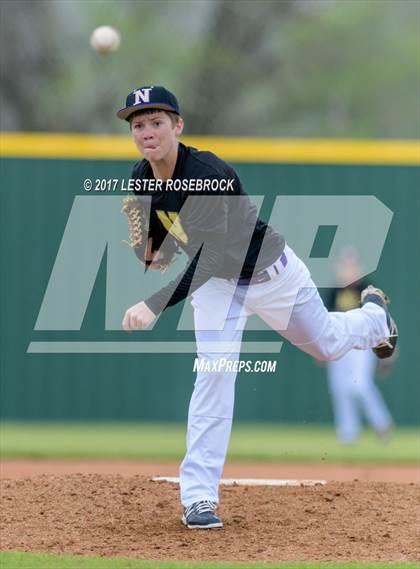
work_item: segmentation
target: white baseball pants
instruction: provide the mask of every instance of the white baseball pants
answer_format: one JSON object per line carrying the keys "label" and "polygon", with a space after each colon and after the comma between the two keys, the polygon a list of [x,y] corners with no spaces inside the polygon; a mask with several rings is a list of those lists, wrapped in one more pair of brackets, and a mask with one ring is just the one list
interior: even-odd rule
{"label": "white baseball pants", "polygon": [[[375,304],[369,302],[361,308],[343,312],[328,312],[325,307],[307,268],[287,245],[285,251],[287,262],[286,266],[278,262],[267,269],[271,278],[266,282],[239,287],[234,280],[212,278],[192,294],[198,358],[210,362],[221,359],[238,360],[243,329],[250,314],[256,314],[293,344],[317,359],[324,360],[338,359],[352,349],[368,349],[374,347],[387,338],[389,333],[384,310]],[[231,431],[234,403],[234,386],[237,372],[204,371],[198,373],[189,407],[186,455],[180,467],[181,502],[186,507],[197,501],[208,500],[218,503],[218,491]]]}
{"label": "white baseball pants", "polygon": [[351,350],[340,359],[329,362],[327,368],[329,384],[333,407],[337,437],[341,442],[348,443],[355,441],[359,436],[362,424],[362,416],[364,415],[371,426],[378,433],[385,432],[392,426],[393,421],[385,402],[374,380],[377,359],[371,350]]}

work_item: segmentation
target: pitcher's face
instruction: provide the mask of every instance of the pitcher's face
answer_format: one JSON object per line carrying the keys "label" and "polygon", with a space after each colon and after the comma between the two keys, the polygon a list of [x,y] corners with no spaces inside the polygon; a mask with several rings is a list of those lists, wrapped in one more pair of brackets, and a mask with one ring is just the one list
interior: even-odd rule
{"label": "pitcher's face", "polygon": [[175,125],[166,112],[157,109],[156,112],[142,114],[134,117],[131,122],[131,130],[134,141],[139,152],[150,162],[158,162],[171,155],[174,148],[178,143],[177,137],[182,133],[183,123],[181,118]]}

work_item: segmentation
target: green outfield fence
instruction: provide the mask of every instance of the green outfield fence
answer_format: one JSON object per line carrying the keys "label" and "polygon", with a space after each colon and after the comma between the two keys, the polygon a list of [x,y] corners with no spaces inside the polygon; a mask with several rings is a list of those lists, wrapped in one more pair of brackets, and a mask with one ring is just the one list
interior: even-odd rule
{"label": "green outfield fence", "polygon": [[[1,418],[13,420],[107,420],[174,421],[186,419],[188,401],[193,385],[193,354],[56,354],[26,353],[30,342],[73,341],[119,341],[127,339],[121,331],[104,331],[106,254],[102,260],[81,331],[55,331],[33,330],[75,195],[85,195],[82,186],[84,178],[128,178],[135,156],[128,137],[107,137],[2,133],[1,138],[1,239],[2,261],[1,298]],[[185,140],[202,148],[212,149],[234,164],[249,194],[265,196],[262,213],[267,218],[276,195],[374,195],[395,213],[377,270],[371,276],[372,281],[389,292],[400,329],[400,356],[388,378],[379,384],[397,422],[410,425],[418,423],[419,403],[419,216],[420,206],[419,145],[413,141],[291,141],[201,138]],[[310,358],[287,344],[279,356],[263,355],[265,359],[278,359],[276,374],[240,374],[237,386],[236,418],[243,421],[330,422],[331,414],[324,369],[314,364]],[[166,312],[147,340],[157,339],[193,341],[192,332],[174,332],[180,309],[176,307]],[[245,339],[273,342],[279,340],[275,332],[248,332]],[[299,225],[299,212],[291,212]],[[249,359],[259,359],[254,353]]]}

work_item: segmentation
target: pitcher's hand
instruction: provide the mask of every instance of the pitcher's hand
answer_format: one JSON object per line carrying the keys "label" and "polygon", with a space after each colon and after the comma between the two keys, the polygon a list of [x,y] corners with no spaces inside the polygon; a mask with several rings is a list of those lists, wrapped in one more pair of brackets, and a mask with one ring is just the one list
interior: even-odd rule
{"label": "pitcher's hand", "polygon": [[123,319],[122,326],[124,330],[128,332],[136,330],[143,330],[150,326],[156,318],[156,315],[150,310],[146,304],[142,301],[128,309],[125,314]]}

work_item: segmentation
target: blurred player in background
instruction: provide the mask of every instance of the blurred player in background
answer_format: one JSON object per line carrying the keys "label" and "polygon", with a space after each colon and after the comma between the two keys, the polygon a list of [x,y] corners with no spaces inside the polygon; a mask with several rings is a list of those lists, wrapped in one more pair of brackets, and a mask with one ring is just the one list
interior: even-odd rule
{"label": "blurred player in background", "polygon": [[[377,359],[370,350],[351,350],[340,359],[327,362],[327,373],[334,414],[335,426],[338,440],[345,444],[354,442],[358,439],[362,426],[363,416],[381,439],[385,440],[390,436],[393,426],[393,420],[385,402],[375,382],[375,373],[377,369]],[[326,300],[326,306],[329,311],[347,311],[359,307],[361,291],[369,284],[356,278],[361,274],[360,262],[356,251],[348,247],[340,257],[336,271],[337,284],[340,288],[334,289]],[[344,284],[349,282],[353,283],[343,288]]]}

